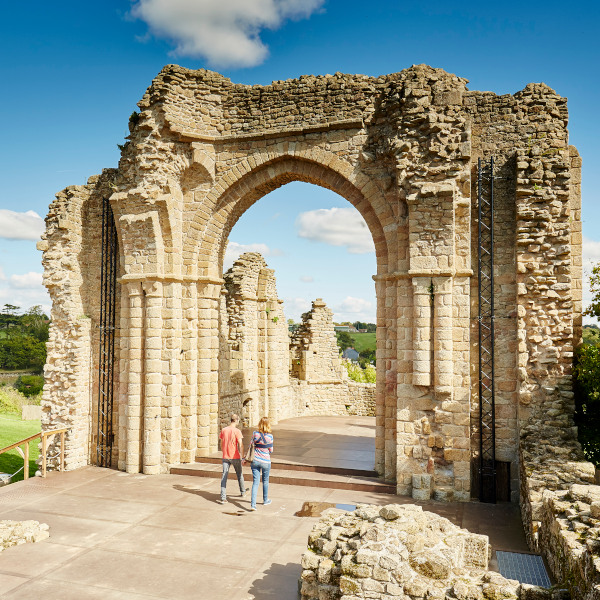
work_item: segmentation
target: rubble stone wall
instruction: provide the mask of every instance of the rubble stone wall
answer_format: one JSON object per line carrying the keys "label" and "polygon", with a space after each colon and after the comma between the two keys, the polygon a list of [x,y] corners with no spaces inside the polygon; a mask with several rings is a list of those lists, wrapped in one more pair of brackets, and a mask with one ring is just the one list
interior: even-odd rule
{"label": "rubble stone wall", "polygon": [[274,424],[282,419],[302,416],[331,415],[352,415],[375,416],[375,385],[359,383],[349,380],[340,360],[331,311],[320,298],[314,301],[312,309],[303,315],[300,327],[290,338],[283,306],[277,295],[274,271],[267,268],[264,258],[259,253],[244,253],[225,274],[221,306],[221,330],[219,394],[219,421],[227,425],[231,413],[239,413],[245,426],[255,425],[261,416],[268,415]]}
{"label": "rubble stone wall", "polygon": [[[573,348],[580,336],[580,160],[568,141],[566,100],[544,84],[531,84],[515,94],[469,91],[465,79],[421,64],[381,78],[339,74],[275,82],[267,86],[239,85],[216,73],[169,65],[162,70],[139,103],[140,113],[130,120],[130,134],[107,190],[117,223],[122,270],[120,320],[117,448],[119,469],[156,473],[216,450],[220,419],[221,369],[233,369],[238,356],[230,355],[225,366],[219,358],[225,356],[222,264],[229,233],[242,214],[265,194],[293,180],[308,182],[336,191],[360,211],[373,237],[377,263],[375,282],[377,301],[376,468],[386,479],[396,481],[398,494],[411,494],[420,475],[430,474],[434,496],[468,501],[478,442],[476,292],[475,262],[477,196],[474,192],[477,158],[494,156],[497,166],[496,194],[497,456],[512,465],[513,492],[530,443],[518,453],[521,437],[540,440],[547,427],[573,442],[571,371]],[[44,428],[68,425],[67,463],[71,469],[90,460],[92,407],[95,313],[83,306],[85,295],[94,296],[98,280],[86,269],[81,251],[97,222],[81,217],[101,185],[101,180],[62,191],[50,211],[43,243],[45,276],[54,303],[48,367]],[[263,360],[251,382],[255,404],[268,411],[292,411],[293,395],[285,396],[284,372],[271,371]],[[255,325],[263,340],[279,331],[265,310]],[[265,389],[281,390],[282,400],[267,403]],[[534,493],[521,495],[524,506],[535,505]],[[276,378],[261,388],[261,378]]]}

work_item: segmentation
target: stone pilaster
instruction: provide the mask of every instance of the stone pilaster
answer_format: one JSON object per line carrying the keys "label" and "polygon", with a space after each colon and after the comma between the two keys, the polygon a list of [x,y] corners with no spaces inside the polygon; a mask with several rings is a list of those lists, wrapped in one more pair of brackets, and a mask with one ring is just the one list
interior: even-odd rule
{"label": "stone pilaster", "polygon": [[145,330],[144,324],[145,296],[141,283],[136,281],[123,284],[124,303],[128,307],[123,319],[129,319],[122,327],[126,345],[125,362],[128,376],[126,382],[126,409],[124,422],[126,443],[124,445],[126,452],[124,470],[130,473],[138,473],[143,470],[142,461],[143,433],[144,417],[143,413],[145,385],[144,376],[145,359],[144,354]]}
{"label": "stone pilaster", "polygon": [[432,281],[430,277],[412,277],[413,291],[413,346],[412,379],[413,384],[419,386],[430,386],[432,367],[431,363],[432,347],[431,339],[432,329]]}
{"label": "stone pilaster", "polygon": [[163,283],[156,281],[148,281],[143,283],[143,287],[145,294],[144,321],[145,342],[144,347],[144,401],[142,413],[143,417],[143,452],[142,469],[144,474],[156,474],[161,472],[161,409],[163,401],[163,385],[162,360],[163,340],[162,336],[163,322],[162,314],[163,298]]}

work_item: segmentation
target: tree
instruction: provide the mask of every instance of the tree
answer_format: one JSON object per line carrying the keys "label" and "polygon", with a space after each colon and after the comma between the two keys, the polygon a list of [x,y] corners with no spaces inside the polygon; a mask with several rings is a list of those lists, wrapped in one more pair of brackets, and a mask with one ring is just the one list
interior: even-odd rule
{"label": "tree", "polygon": [[7,329],[14,326],[18,323],[19,319],[15,312],[19,310],[19,307],[15,305],[9,304],[5,304],[0,314],[0,319],[1,327]]}
{"label": "tree", "polygon": [[590,289],[593,296],[591,304],[587,307],[583,313],[586,316],[600,318],[600,263],[597,263],[593,268],[589,279],[590,283]]}
{"label": "tree", "polygon": [[[575,420],[578,427],[579,439],[586,457],[597,466],[600,466],[600,424],[600,346],[590,343],[585,343],[577,348],[575,356],[574,381],[576,410]],[[594,266],[590,280],[590,286],[593,294],[592,303],[583,313],[588,316],[600,317],[600,262]]]}
{"label": "tree", "polygon": [[354,341],[351,336],[348,332],[340,332],[336,332],[337,342],[338,346],[342,352],[348,348],[354,346]]}

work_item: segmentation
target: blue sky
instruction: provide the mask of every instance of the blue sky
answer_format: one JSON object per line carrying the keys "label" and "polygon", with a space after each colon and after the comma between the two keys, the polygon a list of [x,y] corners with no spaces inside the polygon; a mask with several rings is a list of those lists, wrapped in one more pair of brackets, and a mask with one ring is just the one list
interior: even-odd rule
{"label": "blue sky", "polygon": [[[2,124],[0,207],[0,305],[9,302],[24,307],[49,303],[41,283],[40,254],[34,249],[41,222],[29,210],[43,217],[54,194],[67,185],[84,183],[89,176],[116,165],[128,118],[149,84],[165,63],[177,63],[189,68],[212,68],[240,83],[258,84],[310,74],[342,72],[375,75],[397,72],[413,64],[427,63],[471,80],[468,88],[513,94],[532,81],[543,81],[569,99],[571,141],[583,156],[584,253],[587,261],[600,261],[600,159],[598,114],[599,10],[595,3],[528,2],[474,3],[330,0],[109,0],[100,2],[36,1],[4,3],[0,27]],[[374,256],[367,246],[351,246],[357,235],[349,235],[346,243],[329,227],[335,222],[347,223],[350,233],[358,226],[345,200],[326,190],[298,183],[286,185],[258,202],[242,218],[229,236],[233,248],[264,248],[268,264],[276,270],[280,297],[285,300],[286,314],[296,319],[312,299],[321,296],[335,310],[337,320],[374,320]],[[313,240],[300,235],[308,222],[312,223]]]}

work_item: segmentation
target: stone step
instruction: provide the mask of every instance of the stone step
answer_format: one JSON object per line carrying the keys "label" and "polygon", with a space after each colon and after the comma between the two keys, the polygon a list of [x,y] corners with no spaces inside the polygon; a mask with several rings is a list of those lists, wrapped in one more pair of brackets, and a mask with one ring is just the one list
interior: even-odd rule
{"label": "stone step", "polygon": [[[289,485],[351,490],[392,494],[396,493],[395,485],[373,477],[366,477],[342,475],[330,473],[321,473],[310,471],[287,470],[279,467],[272,470],[269,479],[270,483]],[[192,464],[183,464],[170,469],[170,474],[204,477],[221,479],[222,468],[220,463],[203,462]],[[244,481],[252,482],[252,475],[247,465],[244,469]],[[229,474],[229,479],[237,479],[232,469]]]}
{"label": "stone step", "polygon": [[[322,465],[308,465],[299,463],[295,463],[288,461],[275,458],[272,458],[272,462],[271,471],[281,469],[289,471],[299,471],[339,475],[377,478],[379,474],[374,470],[351,468],[337,467]],[[220,456],[207,456],[203,457],[196,457],[195,462],[205,464],[216,464],[221,465],[222,460]]]}

